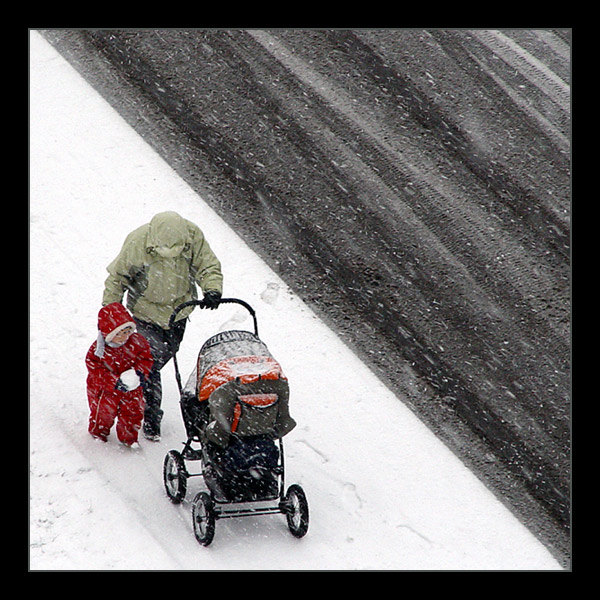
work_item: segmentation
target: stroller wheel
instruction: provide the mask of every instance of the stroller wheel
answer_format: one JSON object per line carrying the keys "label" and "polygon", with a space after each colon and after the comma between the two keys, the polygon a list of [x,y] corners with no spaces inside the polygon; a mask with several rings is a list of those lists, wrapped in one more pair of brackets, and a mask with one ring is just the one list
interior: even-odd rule
{"label": "stroller wheel", "polygon": [[181,503],[185,497],[187,489],[187,479],[188,475],[186,470],[184,461],[181,454],[174,450],[170,450],[166,456],[163,465],[163,479],[165,488],[167,495],[172,502],[176,504]]}
{"label": "stroller wheel", "polygon": [[199,543],[204,546],[208,546],[213,540],[215,532],[215,513],[212,500],[208,494],[204,492],[199,492],[195,497],[192,504],[192,515],[194,535]]}
{"label": "stroller wheel", "polygon": [[288,489],[283,502],[283,507],[289,529],[294,536],[300,538],[304,536],[307,532],[309,523],[309,516],[308,503],[303,490],[298,484],[293,484]]}

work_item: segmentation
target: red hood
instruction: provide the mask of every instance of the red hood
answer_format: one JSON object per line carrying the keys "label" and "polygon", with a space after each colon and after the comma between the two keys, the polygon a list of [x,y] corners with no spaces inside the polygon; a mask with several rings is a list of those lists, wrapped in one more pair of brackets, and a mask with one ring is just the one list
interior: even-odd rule
{"label": "red hood", "polygon": [[114,302],[101,308],[98,315],[98,328],[102,335],[105,339],[117,329],[121,329],[126,325],[131,325],[135,327],[135,323],[131,315],[123,305],[117,302]]}

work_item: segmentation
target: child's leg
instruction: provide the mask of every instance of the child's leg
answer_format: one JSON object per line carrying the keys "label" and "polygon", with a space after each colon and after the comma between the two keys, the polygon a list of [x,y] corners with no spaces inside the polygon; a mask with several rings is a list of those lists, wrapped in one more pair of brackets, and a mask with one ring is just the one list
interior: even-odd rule
{"label": "child's leg", "polygon": [[133,391],[122,395],[119,408],[117,425],[116,429],[118,440],[127,445],[131,445],[138,441],[138,432],[141,427],[144,416],[144,401],[142,388],[140,387]]}
{"label": "child's leg", "polygon": [[88,389],[88,399],[90,410],[90,414],[88,430],[91,435],[101,440],[106,441],[118,412],[119,399],[114,392],[108,392],[104,390],[93,391]]}

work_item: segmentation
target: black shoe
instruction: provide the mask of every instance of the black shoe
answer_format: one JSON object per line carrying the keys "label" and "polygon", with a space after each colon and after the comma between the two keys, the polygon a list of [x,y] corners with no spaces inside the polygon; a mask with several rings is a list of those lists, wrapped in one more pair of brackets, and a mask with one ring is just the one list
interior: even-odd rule
{"label": "black shoe", "polygon": [[160,441],[161,437],[160,432],[158,429],[144,426],[143,429],[143,434],[146,439],[150,441],[156,442]]}

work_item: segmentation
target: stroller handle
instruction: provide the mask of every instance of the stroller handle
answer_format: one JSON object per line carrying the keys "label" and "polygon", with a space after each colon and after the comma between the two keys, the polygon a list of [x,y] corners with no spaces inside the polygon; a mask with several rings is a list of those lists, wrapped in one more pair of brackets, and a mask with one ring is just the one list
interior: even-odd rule
{"label": "stroller handle", "polygon": [[[254,327],[254,332],[258,337],[258,330],[257,319],[255,311],[247,302],[236,298],[221,298],[218,304],[239,304],[248,310],[253,319]],[[191,300],[178,305],[174,310],[169,320],[169,329],[171,329],[175,321],[177,314],[186,307],[194,306],[198,306],[202,308],[206,308],[205,300]]]}

